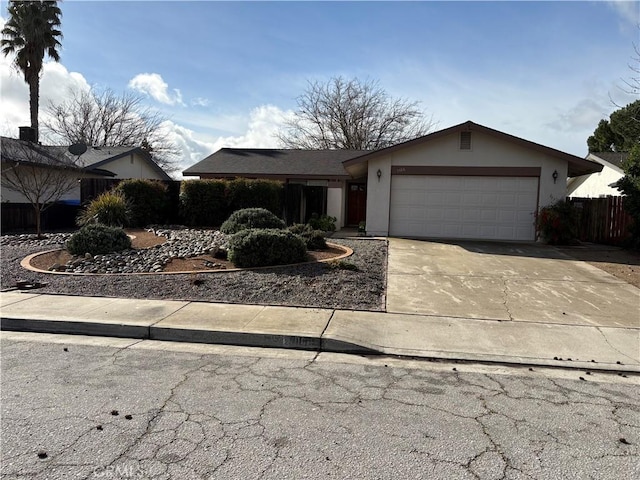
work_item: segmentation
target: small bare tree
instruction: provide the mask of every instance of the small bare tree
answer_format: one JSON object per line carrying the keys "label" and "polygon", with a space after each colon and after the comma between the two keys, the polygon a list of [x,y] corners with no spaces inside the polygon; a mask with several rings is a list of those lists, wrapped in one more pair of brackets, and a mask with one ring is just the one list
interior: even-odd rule
{"label": "small bare tree", "polygon": [[3,139],[1,151],[1,184],[3,188],[19,193],[30,203],[34,210],[36,221],[36,234],[42,238],[41,217],[42,213],[66,194],[77,188],[81,170],[71,159],[63,155],[57,156],[33,143],[12,139]]}
{"label": "small bare tree", "polygon": [[295,117],[285,123],[284,130],[277,136],[284,146],[290,148],[313,149],[341,149],[372,150],[386,147],[424,135],[433,127],[433,118],[426,118],[424,113],[418,108],[419,102],[413,102],[403,99],[394,99],[382,89],[377,81],[361,81],[357,79],[346,80],[341,77],[333,77],[327,83],[310,82],[307,90],[297,99],[298,107]]}
{"label": "small bare tree", "polygon": [[92,146],[118,146],[143,147],[150,153],[154,161],[169,173],[178,169],[177,162],[179,151],[176,145],[167,140],[166,136],[162,135],[161,127],[166,118],[142,103],[143,98],[135,94],[125,93],[118,95],[111,90],[99,91],[92,89],[88,91],[70,90],[68,99],[59,103],[49,103],[46,110],[48,116],[42,121],[45,131],[54,142],[70,144],[82,143]]}

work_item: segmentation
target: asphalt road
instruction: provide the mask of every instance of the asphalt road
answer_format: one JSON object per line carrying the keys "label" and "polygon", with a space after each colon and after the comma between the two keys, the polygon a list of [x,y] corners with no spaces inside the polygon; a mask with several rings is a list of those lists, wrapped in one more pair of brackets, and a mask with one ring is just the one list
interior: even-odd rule
{"label": "asphalt road", "polygon": [[479,366],[301,352],[212,346],[3,332],[1,347],[2,478],[51,479],[143,479],[298,479],[302,478],[401,479],[623,479],[640,478],[640,390],[637,378],[591,372]]}

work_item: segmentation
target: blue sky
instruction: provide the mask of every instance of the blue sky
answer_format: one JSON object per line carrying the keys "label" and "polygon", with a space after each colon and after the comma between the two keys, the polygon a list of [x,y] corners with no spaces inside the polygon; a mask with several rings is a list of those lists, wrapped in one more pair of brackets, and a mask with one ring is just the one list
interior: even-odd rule
{"label": "blue sky", "polygon": [[[263,2],[67,1],[61,3],[64,38],[61,65],[47,64],[42,77],[42,103],[63,99],[68,87],[87,88],[91,84],[119,91],[134,90],[146,96],[148,104],[168,117],[167,134],[181,146],[184,168],[223,146],[268,147],[277,145],[274,135],[283,118],[290,114],[308,81],[325,80],[338,75],[376,80],[392,95],[418,101],[441,129],[469,120],[581,156],[586,155],[586,139],[601,119],[615,109],[610,97],[622,105],[636,99],[619,90],[623,78],[630,78],[634,43],[639,44],[640,2]],[[28,98],[26,86],[3,58],[1,64],[0,129],[4,135],[17,131],[17,125],[28,124]],[[6,19],[6,2],[0,2],[2,19]]]}

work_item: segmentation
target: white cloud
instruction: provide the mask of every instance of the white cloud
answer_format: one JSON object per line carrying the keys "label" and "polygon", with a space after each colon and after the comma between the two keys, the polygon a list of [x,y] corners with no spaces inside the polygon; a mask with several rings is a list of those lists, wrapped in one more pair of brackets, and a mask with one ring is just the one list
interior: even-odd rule
{"label": "white cloud", "polygon": [[620,17],[625,20],[636,26],[640,23],[640,1],[630,1],[626,0],[624,1],[607,1],[608,5],[615,10]]}
{"label": "white cloud", "polygon": [[168,120],[163,125],[164,133],[170,141],[174,142],[180,151],[180,172],[203,159],[210,154],[224,147],[239,148],[278,148],[279,144],[276,135],[284,120],[292,115],[292,111],[284,111],[272,105],[264,105],[256,108],[250,112],[245,132],[238,135],[211,138],[207,140],[202,140],[203,136],[185,127]]}
{"label": "white cloud", "polygon": [[181,93],[179,89],[173,89],[173,93],[169,92],[168,84],[163,80],[162,76],[156,73],[143,73],[137,75],[129,81],[129,87],[151,97],[159,102],[169,105],[184,105]]}
{"label": "white cloud", "polygon": [[204,107],[208,106],[210,102],[207,98],[197,97],[191,101],[191,105],[194,106]]}
{"label": "white cloud", "polygon": [[[12,58],[0,55],[0,134],[17,138],[19,126],[30,125],[29,92],[28,86],[24,81],[22,74],[16,71],[12,64]],[[59,103],[66,99],[70,90],[88,90],[90,87],[84,76],[76,72],[69,72],[64,65],[54,62],[46,62],[43,66],[40,82],[40,106],[39,110],[40,124],[46,114],[45,109],[49,103]]]}
{"label": "white cloud", "polygon": [[242,135],[236,136],[220,137],[215,143],[219,148],[226,147],[251,148],[279,148],[279,143],[276,136],[284,121],[292,116],[294,112],[288,111],[284,111],[273,105],[263,105],[252,110],[250,114],[246,132]]}

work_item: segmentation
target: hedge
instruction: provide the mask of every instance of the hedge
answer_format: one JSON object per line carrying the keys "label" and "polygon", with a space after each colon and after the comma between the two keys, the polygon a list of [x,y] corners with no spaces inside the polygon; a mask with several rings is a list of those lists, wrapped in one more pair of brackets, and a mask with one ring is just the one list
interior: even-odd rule
{"label": "hedge", "polygon": [[257,207],[265,208],[280,217],[282,211],[283,184],[278,181],[238,179],[232,180],[212,179],[198,180],[183,181],[180,194],[180,212],[182,220],[186,225],[200,227],[217,227],[236,210]]}
{"label": "hedge", "polygon": [[170,216],[168,212],[169,201],[168,196],[168,187],[163,182],[146,179],[129,179],[121,181],[114,189],[114,192],[122,194],[127,202],[130,210],[129,221],[128,225],[134,227],[144,227],[151,224],[155,224],[166,223]]}

